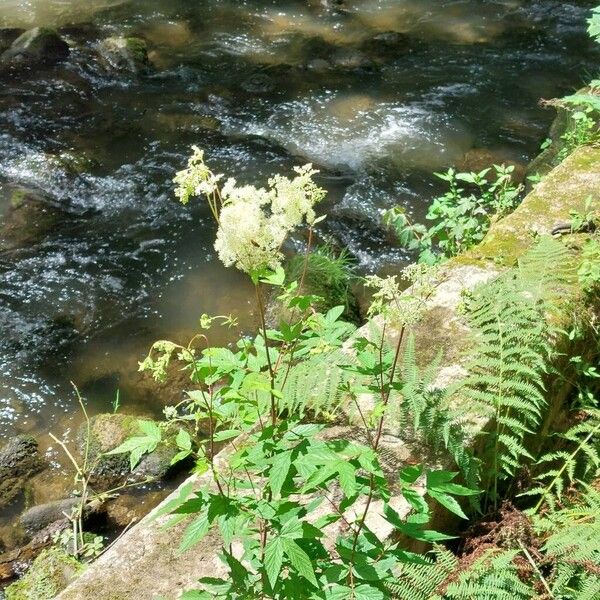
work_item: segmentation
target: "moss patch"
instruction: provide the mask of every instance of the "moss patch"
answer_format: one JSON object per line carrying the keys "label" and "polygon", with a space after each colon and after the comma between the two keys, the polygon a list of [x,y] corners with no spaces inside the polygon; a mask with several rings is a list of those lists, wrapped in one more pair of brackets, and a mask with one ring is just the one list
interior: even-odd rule
{"label": "moss patch", "polygon": [[556,225],[570,221],[570,211],[584,212],[586,199],[591,196],[596,196],[600,187],[600,148],[584,147],[578,149],[557,167],[531,192],[514,212],[493,225],[484,239],[480,244],[454,260],[459,264],[478,264],[493,263],[508,267],[514,265],[518,259],[533,243],[538,235],[548,235]]}
{"label": "moss patch", "polygon": [[42,552],[35,560],[25,575],[18,581],[10,585],[6,590],[6,600],[52,600],[76,578],[84,570],[84,566],[74,558],[58,548],[51,548]]}

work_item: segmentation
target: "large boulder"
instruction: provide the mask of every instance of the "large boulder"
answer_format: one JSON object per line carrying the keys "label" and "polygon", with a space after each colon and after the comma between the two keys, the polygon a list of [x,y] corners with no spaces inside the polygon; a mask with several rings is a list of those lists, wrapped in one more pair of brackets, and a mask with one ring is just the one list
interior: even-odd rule
{"label": "large boulder", "polygon": [[[116,487],[126,481],[142,481],[146,479],[160,479],[165,477],[171,469],[171,462],[178,451],[177,445],[175,441],[176,431],[164,433],[160,442],[154,452],[144,455],[135,468],[131,471],[129,453],[107,454],[130,438],[144,435],[140,429],[139,422],[148,420],[129,415],[104,413],[93,417],[90,422],[88,456],[93,469],[91,481],[98,492]],[[87,434],[87,425],[83,424],[78,433],[78,442],[81,454],[85,453]]]}
{"label": "large boulder", "polygon": [[23,490],[29,478],[44,468],[44,462],[39,454],[37,441],[31,436],[22,435],[11,438],[0,450],[0,510],[2,510],[16,499]]}
{"label": "large boulder", "polygon": [[43,27],[37,27],[23,33],[13,41],[9,48],[0,55],[0,66],[11,68],[29,67],[39,65],[55,63],[69,56],[69,46],[58,34],[55,30]]}
{"label": "large boulder", "polygon": [[111,37],[102,41],[99,46],[99,52],[102,59],[112,68],[116,70],[132,72],[138,74],[142,74],[148,71],[150,67],[147,45],[143,39],[135,37]]}
{"label": "large boulder", "polygon": [[6,590],[6,600],[51,600],[64,589],[83,571],[84,567],[80,562],[60,549],[55,547],[43,551],[35,560],[23,578],[9,586]]}

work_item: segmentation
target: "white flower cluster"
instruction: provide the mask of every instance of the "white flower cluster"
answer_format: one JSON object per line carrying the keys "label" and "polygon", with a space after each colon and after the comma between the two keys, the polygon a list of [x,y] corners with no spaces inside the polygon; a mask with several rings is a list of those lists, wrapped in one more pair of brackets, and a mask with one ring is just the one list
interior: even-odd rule
{"label": "white flower cluster", "polygon": [[204,162],[204,152],[196,146],[192,146],[193,154],[188,160],[188,167],[176,174],[174,181],[176,184],[175,194],[183,204],[187,204],[192,196],[206,196],[209,200],[218,190],[218,182],[224,175],[215,175]]}
{"label": "white flower cluster", "polygon": [[182,203],[187,203],[192,196],[205,195],[218,225],[215,248],[221,261],[227,266],[234,265],[245,273],[256,274],[267,268],[274,270],[280,266],[282,260],[281,247],[289,233],[304,222],[313,225],[316,219],[314,205],[325,197],[325,191],[316,185],[312,178],[318,171],[313,169],[311,164],[294,168],[296,175],[292,180],[278,174],[270,179],[268,189],[255,187],[251,185],[238,186],[235,179],[229,178],[219,191],[219,182],[224,175],[213,173],[204,162],[204,152],[195,145],[187,168],[177,173],[174,181],[177,185],[176,194]]}
{"label": "white flower cluster", "polygon": [[269,189],[255,187],[250,185],[238,186],[234,179],[227,180],[221,191],[223,205],[219,217],[219,227],[215,244],[219,257],[226,266],[234,265],[241,270],[248,273],[255,273],[265,268],[275,269],[280,266],[282,259],[281,246],[290,232],[305,221],[309,224],[313,224],[315,220],[314,205],[325,197],[325,192],[314,183],[312,176],[318,172],[308,164],[302,167],[295,167],[296,177],[291,179],[278,175],[269,180]]}

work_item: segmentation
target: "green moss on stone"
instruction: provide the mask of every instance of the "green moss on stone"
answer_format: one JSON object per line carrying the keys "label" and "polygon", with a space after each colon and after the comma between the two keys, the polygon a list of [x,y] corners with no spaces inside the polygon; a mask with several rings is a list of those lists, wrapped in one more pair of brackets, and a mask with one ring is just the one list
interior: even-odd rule
{"label": "green moss on stone", "polygon": [[148,59],[147,48],[147,44],[143,39],[134,37],[127,37],[126,40],[126,48],[131,58],[135,61],[141,64],[146,63]]}
{"label": "green moss on stone", "polygon": [[493,225],[482,242],[454,261],[460,264],[479,264],[492,263],[508,267],[514,265],[517,261],[532,245],[538,235],[549,234],[556,225],[569,222],[571,211],[585,212],[586,200],[591,196],[595,196],[600,188],[600,148],[584,147],[578,149],[557,167],[531,192],[514,212]]}
{"label": "green moss on stone", "polygon": [[55,547],[43,551],[35,560],[25,575],[18,581],[10,585],[6,590],[6,600],[52,600],[86,568],[80,562],[60,549]]}
{"label": "green moss on stone", "polygon": [[27,192],[23,189],[15,189],[10,196],[10,204],[12,208],[17,209],[22,206],[27,196]]}

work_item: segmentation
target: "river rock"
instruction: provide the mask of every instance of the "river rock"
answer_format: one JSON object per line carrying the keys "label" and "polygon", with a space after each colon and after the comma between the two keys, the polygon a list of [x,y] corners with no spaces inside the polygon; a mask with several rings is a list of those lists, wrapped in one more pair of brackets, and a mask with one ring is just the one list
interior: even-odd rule
{"label": "river rock", "polygon": [[[144,455],[137,466],[131,472],[129,453],[109,455],[107,453],[116,448],[129,438],[143,435],[139,427],[139,420],[148,420],[129,415],[104,413],[91,418],[90,425],[89,456],[90,464],[94,465],[91,481],[98,493],[118,486],[128,480],[133,481],[142,481],[147,478],[158,479],[165,477],[171,469],[171,461],[178,451],[175,441],[176,431],[163,433],[163,438],[154,452]],[[85,451],[87,425],[83,424],[78,433],[78,443],[82,456]]]}
{"label": "river rock", "polygon": [[102,41],[99,46],[99,51],[101,56],[108,65],[114,69],[121,71],[128,71],[137,74],[142,74],[147,72],[150,67],[147,45],[144,39],[133,37],[111,37]]}
{"label": "river rock", "polygon": [[490,172],[487,179],[495,179],[493,165],[500,165],[513,166],[514,168],[512,175],[512,179],[515,184],[522,184],[525,178],[527,167],[524,163],[508,158],[502,151],[483,148],[473,148],[465,153],[462,159],[457,166],[458,170],[472,172],[480,172],[486,168],[490,168]]}
{"label": "river rock", "polygon": [[411,40],[409,36],[403,33],[392,31],[378,33],[372,37],[365,40],[361,45],[361,50],[371,57],[379,61],[383,59],[388,59],[407,54],[412,51]]}
{"label": "river rock", "polygon": [[67,498],[35,506],[25,511],[19,518],[20,523],[27,535],[32,537],[43,530],[50,525],[58,522],[65,521],[73,508],[81,501],[77,498]]}
{"label": "river rock", "polygon": [[4,186],[0,185],[0,251],[30,246],[42,239],[54,229],[57,224],[67,216],[51,199],[42,192],[32,188]]}
{"label": "river rock", "polygon": [[60,548],[54,547],[43,551],[35,560],[25,575],[18,581],[10,585],[6,590],[6,600],[52,600],[64,589],[84,570],[84,566],[78,561]]}
{"label": "river rock", "polygon": [[37,441],[31,436],[22,435],[11,438],[0,450],[0,509],[4,508],[14,501],[21,492],[29,478],[44,468],[44,463],[39,454]]}
{"label": "river rock", "polygon": [[13,41],[9,48],[0,55],[0,65],[8,68],[23,67],[29,67],[42,64],[52,64],[64,59],[69,55],[69,46],[58,34],[55,30],[43,27],[37,27],[23,33]]}

